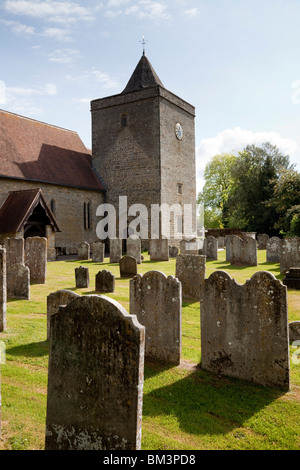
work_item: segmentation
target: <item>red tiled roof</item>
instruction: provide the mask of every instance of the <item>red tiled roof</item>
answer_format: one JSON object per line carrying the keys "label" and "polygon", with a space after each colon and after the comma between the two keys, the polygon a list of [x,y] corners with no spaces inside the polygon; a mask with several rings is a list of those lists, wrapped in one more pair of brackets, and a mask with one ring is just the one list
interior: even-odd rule
{"label": "red tiled roof", "polygon": [[71,186],[97,190],[105,190],[92,168],[92,161],[91,154],[86,148],[76,132],[71,131],[1,110],[0,111],[0,176]]}
{"label": "red tiled roof", "polygon": [[0,210],[0,233],[8,233],[17,232],[21,230],[31,215],[36,206],[40,203],[44,209],[47,216],[52,226],[55,231],[60,231],[59,227],[53,214],[46,202],[43,196],[41,189],[34,189],[30,190],[12,191],[8,195],[8,196]]}

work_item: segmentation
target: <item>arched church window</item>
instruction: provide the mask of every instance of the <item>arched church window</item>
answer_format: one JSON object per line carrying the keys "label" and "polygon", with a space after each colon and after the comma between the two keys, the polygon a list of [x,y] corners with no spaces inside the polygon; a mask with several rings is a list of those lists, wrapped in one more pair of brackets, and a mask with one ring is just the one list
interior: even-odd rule
{"label": "arched church window", "polygon": [[88,202],[84,202],[84,229],[87,230],[91,229],[91,203],[89,200]]}
{"label": "arched church window", "polygon": [[55,213],[55,201],[53,198],[50,203],[50,207],[53,214]]}
{"label": "arched church window", "polygon": [[121,125],[122,127],[126,127],[127,125],[127,114],[123,114],[121,118]]}

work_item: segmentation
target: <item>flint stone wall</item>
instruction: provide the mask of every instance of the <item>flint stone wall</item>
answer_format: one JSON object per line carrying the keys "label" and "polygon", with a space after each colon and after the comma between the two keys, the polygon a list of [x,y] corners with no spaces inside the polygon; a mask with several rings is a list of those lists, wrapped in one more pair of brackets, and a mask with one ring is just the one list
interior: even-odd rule
{"label": "flint stone wall", "polygon": [[201,321],[201,364],[203,368],[217,374],[234,377],[266,386],[281,388],[287,391],[290,387],[288,327],[287,302],[287,288],[269,272],[257,272],[244,285],[240,285],[225,272],[219,271],[213,273],[203,284],[200,301]]}
{"label": "flint stone wall", "polygon": [[172,276],[167,277],[166,275],[158,271],[151,271],[143,275],[138,275],[130,280],[130,313],[136,315],[140,323],[144,325],[146,329],[145,350],[145,356],[152,359],[176,365],[180,364],[181,356],[181,324],[182,300],[181,283]]}
{"label": "flint stone wall", "polygon": [[115,288],[115,277],[110,271],[106,270],[101,270],[103,271],[98,272],[95,277],[95,288],[96,292],[103,293],[110,293],[114,292]]}
{"label": "flint stone wall", "polygon": [[84,242],[78,245],[78,260],[89,260],[90,258],[90,245],[86,242]]}
{"label": "flint stone wall", "polygon": [[7,268],[7,297],[10,299],[17,299],[30,300],[30,272],[28,267],[21,264],[13,264]]}
{"label": "flint stone wall", "polygon": [[4,247],[0,245],[0,332],[4,332],[6,330],[7,324],[7,286],[6,281],[7,283],[6,268],[6,251]]}
{"label": "flint stone wall", "polygon": [[115,301],[104,296],[84,296],[71,302],[66,307],[60,307],[58,313],[51,316],[51,329],[47,402],[46,435],[45,446],[46,450],[140,450],[141,442],[144,367],[145,328],[138,323],[136,316],[129,315],[123,307]]}
{"label": "flint stone wall", "polygon": [[137,263],[137,264],[141,264],[142,261],[141,256],[141,239],[137,237],[132,237],[134,238],[128,237],[126,243],[126,255],[131,256],[136,259]]}
{"label": "flint stone wall", "polygon": [[28,237],[25,242],[25,265],[29,268],[30,272],[30,282],[33,284],[46,284],[47,266],[47,239],[44,237]]}
{"label": "flint stone wall", "polygon": [[122,257],[119,263],[120,277],[131,277],[136,275],[137,273],[137,263],[136,258],[126,255]]}
{"label": "flint stone wall", "polygon": [[76,288],[88,288],[90,283],[89,274],[89,269],[83,266],[79,266],[81,267],[75,268],[75,274]]}
{"label": "flint stone wall", "polygon": [[288,237],[283,240],[281,246],[280,269],[281,274],[285,273],[292,267],[300,267],[300,237]]}
{"label": "flint stone wall", "polygon": [[274,236],[270,238],[267,242],[266,247],[266,259],[267,263],[280,263],[281,252],[281,248],[282,240],[279,238]]}
{"label": "flint stone wall", "polygon": [[122,257],[122,240],[117,238],[113,239],[110,239],[109,243],[110,249],[110,263],[119,263],[119,262]]}
{"label": "flint stone wall", "polygon": [[185,255],[179,254],[176,259],[176,278],[181,282],[182,286],[182,298],[187,300],[191,299],[200,300],[200,294],[201,286],[204,281],[205,277],[206,263],[206,257],[202,255]]}
{"label": "flint stone wall", "polygon": [[105,245],[101,242],[94,242],[92,245],[92,261],[94,262],[98,262],[102,263],[104,262],[105,250]]}
{"label": "flint stone wall", "polygon": [[69,290],[60,290],[55,292],[48,295],[47,298],[47,339],[50,340],[50,326],[51,316],[57,313],[60,306],[64,306],[68,304],[73,300],[80,298],[80,295],[73,292]]}
{"label": "flint stone wall", "polygon": [[24,256],[24,239],[22,238],[15,238],[11,237],[13,238],[6,238],[4,242],[4,246],[6,250],[6,262],[7,268],[15,264],[24,264],[25,259]]}
{"label": "flint stone wall", "polygon": [[167,239],[151,239],[150,242],[150,260],[153,261],[169,261],[169,240]]}
{"label": "flint stone wall", "polygon": [[246,235],[243,239],[233,235],[229,242],[230,248],[230,264],[238,266],[257,266],[257,243],[255,239]]}

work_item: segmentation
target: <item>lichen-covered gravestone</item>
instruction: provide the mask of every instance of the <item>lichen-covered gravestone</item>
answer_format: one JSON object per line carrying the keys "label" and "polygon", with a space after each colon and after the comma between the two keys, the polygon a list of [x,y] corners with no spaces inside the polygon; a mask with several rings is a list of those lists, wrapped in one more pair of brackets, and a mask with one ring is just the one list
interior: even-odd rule
{"label": "lichen-covered gravestone", "polygon": [[257,266],[257,243],[255,239],[248,236],[241,238],[237,236],[232,236],[229,242],[230,246],[230,264],[238,266]]}
{"label": "lichen-covered gravestone", "polygon": [[104,243],[100,242],[94,242],[92,245],[92,261],[94,262],[98,262],[103,263],[104,261],[105,250],[105,246]]}
{"label": "lichen-covered gravestone", "polygon": [[218,242],[216,238],[212,236],[208,236],[208,237],[204,239],[203,251],[203,255],[205,255],[207,260],[217,260],[218,258]]}
{"label": "lichen-covered gravestone", "polygon": [[151,239],[150,242],[150,260],[153,261],[169,261],[169,240],[167,239]]}
{"label": "lichen-covered gravestone", "polygon": [[81,260],[89,260],[90,258],[90,245],[86,242],[82,242],[78,247],[78,259]]}
{"label": "lichen-covered gravestone", "polygon": [[257,237],[257,242],[259,251],[260,250],[265,250],[267,246],[267,242],[269,241],[269,236],[266,234],[259,234]]}
{"label": "lichen-covered gravestone", "polygon": [[111,293],[115,291],[115,277],[110,271],[106,270],[101,270],[103,271],[98,272],[95,277],[95,288],[96,292],[103,293]]}
{"label": "lichen-covered gravestone", "polygon": [[30,272],[28,267],[21,264],[14,264],[7,267],[7,297],[10,299],[19,299],[30,300]]}
{"label": "lichen-covered gravestone", "polygon": [[122,257],[122,240],[117,238],[115,238],[109,240],[110,254],[110,263],[119,263],[119,262]]}
{"label": "lichen-covered gravestone", "polygon": [[141,239],[136,236],[132,236],[126,239],[126,254],[135,258],[137,262],[137,264],[141,264],[142,261],[141,256]]}
{"label": "lichen-covered gravestone", "polygon": [[177,365],[180,364],[181,354],[181,322],[182,302],[181,283],[172,276],[167,277],[165,274],[157,271],[151,271],[143,275],[136,275],[130,282],[130,313],[136,315],[140,323],[144,325],[146,329],[145,352],[145,356],[156,360]]}
{"label": "lichen-covered gravestone", "polygon": [[267,386],[288,390],[290,386],[288,328],[287,301],[287,288],[269,272],[257,272],[244,285],[240,285],[225,272],[221,271],[216,271],[203,283],[200,302],[201,324],[201,366],[205,369],[217,374],[233,377]]}
{"label": "lichen-covered gravestone", "polygon": [[26,239],[25,246],[25,265],[29,268],[30,272],[30,282],[33,284],[46,284],[47,266],[47,239],[43,237],[30,237]]}
{"label": "lichen-covered gravestone", "polygon": [[6,276],[6,251],[4,247],[0,246],[0,332],[2,332],[6,330],[7,322],[7,299]]}
{"label": "lichen-covered gravestone", "polygon": [[269,239],[266,244],[266,259],[267,263],[280,263],[281,252],[281,248],[282,240],[279,238],[274,236]]}
{"label": "lichen-covered gravestone", "polygon": [[141,442],[144,365],[145,328],[138,323],[136,316],[128,314],[122,306],[108,297],[95,295],[81,297],[60,308],[57,314],[51,315],[51,331],[48,376],[46,431],[45,450],[140,450]]}
{"label": "lichen-covered gravestone", "polygon": [[47,338],[49,341],[50,335],[50,324],[51,316],[57,312],[59,308],[59,306],[64,306],[71,302],[73,300],[80,297],[80,295],[73,292],[69,290],[60,290],[53,293],[52,293],[47,296]]}
{"label": "lichen-covered gravestone", "polygon": [[88,288],[90,283],[89,274],[89,269],[83,266],[79,266],[81,267],[75,268],[75,274],[76,288]]}
{"label": "lichen-covered gravestone", "polygon": [[281,274],[285,273],[292,267],[300,267],[300,237],[288,237],[283,240],[281,246],[280,269]]}
{"label": "lichen-covered gravestone", "polygon": [[172,258],[176,258],[177,254],[178,256],[179,250],[176,246],[175,246],[169,246],[169,257]]}
{"label": "lichen-covered gravestone", "polygon": [[206,257],[202,255],[183,255],[179,254],[176,259],[176,278],[181,282],[182,286],[182,296],[184,300],[194,299],[199,301],[200,297],[200,291],[201,285],[204,281],[205,277],[206,261]]}
{"label": "lichen-covered gravestone", "polygon": [[137,263],[136,258],[126,255],[122,257],[119,263],[120,275],[120,277],[131,277],[136,275],[137,273]]}
{"label": "lichen-covered gravestone", "polygon": [[289,340],[292,341],[300,341],[300,321],[289,322]]}
{"label": "lichen-covered gravestone", "polygon": [[6,250],[6,262],[8,268],[14,264],[24,264],[25,259],[24,258],[24,239],[22,238],[15,238],[11,237],[13,238],[6,238],[4,242],[4,246]]}

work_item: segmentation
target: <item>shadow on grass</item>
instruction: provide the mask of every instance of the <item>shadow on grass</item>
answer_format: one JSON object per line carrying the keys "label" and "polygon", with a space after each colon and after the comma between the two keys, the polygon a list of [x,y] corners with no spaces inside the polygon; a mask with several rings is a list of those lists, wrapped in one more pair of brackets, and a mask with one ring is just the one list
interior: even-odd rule
{"label": "shadow on grass", "polygon": [[[155,376],[170,369],[168,366],[145,364],[145,379],[143,409],[143,415],[151,417],[160,416],[160,423],[165,415],[167,423],[171,417],[175,417],[180,426],[181,430],[189,434],[200,435],[213,435],[226,434],[241,426],[251,417],[286,393],[280,390],[268,388],[231,378],[219,378],[206,371],[197,367],[187,376],[179,380],[172,380],[173,384],[155,388],[151,384],[152,390],[147,393],[147,380],[155,384]],[[173,373],[176,374],[176,368]]]}
{"label": "shadow on grass", "polygon": [[247,269],[252,266],[245,266],[233,265],[227,261],[217,262],[218,267],[220,264],[221,266],[216,269],[218,269],[238,270],[243,270]]}
{"label": "shadow on grass", "polygon": [[6,349],[6,353],[9,355],[15,356],[32,357],[41,357],[45,356],[49,354],[49,343],[47,340],[41,342],[25,344]]}

